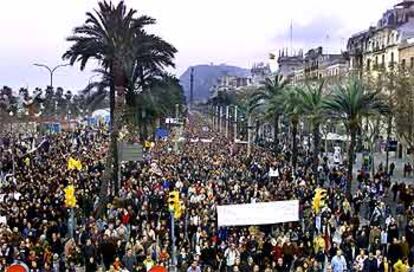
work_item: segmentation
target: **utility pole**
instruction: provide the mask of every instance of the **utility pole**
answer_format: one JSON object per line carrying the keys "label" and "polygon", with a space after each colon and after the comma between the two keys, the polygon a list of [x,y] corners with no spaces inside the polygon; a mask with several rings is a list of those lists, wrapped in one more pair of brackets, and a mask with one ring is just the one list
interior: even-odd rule
{"label": "utility pole", "polygon": [[175,118],[176,128],[177,128],[175,132],[176,133],[175,137],[175,141],[174,148],[175,153],[178,153],[178,148],[179,132],[179,104],[175,104]]}
{"label": "utility pole", "polygon": [[177,271],[177,267],[176,248],[175,227],[175,223],[174,212],[172,211],[170,212],[171,224],[171,233],[172,251],[172,271],[175,272]]}
{"label": "utility pole", "polygon": [[236,143],[237,135],[237,125],[238,115],[237,117],[238,111],[237,113],[238,108],[236,104],[234,107],[234,140]]}
{"label": "utility pole", "polygon": [[14,155],[15,147],[15,142],[13,130],[13,119],[14,113],[11,111],[9,114],[11,118],[10,117],[11,125],[11,146],[12,164],[12,181],[16,180],[15,179],[15,159]]}
{"label": "utility pole", "polygon": [[226,138],[228,137],[228,133],[229,117],[229,107],[227,104],[226,109],[226,118],[225,116],[226,120],[225,133]]}
{"label": "utility pole", "polygon": [[220,119],[219,127],[219,131],[221,134],[223,127],[222,129],[223,125],[223,119],[222,121],[223,113],[223,106],[220,106],[219,109],[219,121]]}
{"label": "utility pole", "polygon": [[214,104],[212,109],[213,123],[213,132],[216,128],[216,121],[217,123],[216,118],[217,120],[216,115],[216,111],[217,113],[216,108],[216,107]]}
{"label": "utility pole", "polygon": [[219,133],[220,131],[220,106],[217,106],[217,116],[216,129]]}
{"label": "utility pole", "polygon": [[292,46],[293,42],[293,22],[291,19],[290,30],[290,53],[293,57],[293,50]]}
{"label": "utility pole", "polygon": [[194,69],[195,68],[191,67],[190,78],[190,104],[189,106],[190,110],[191,110],[193,106],[194,92],[193,94],[194,90]]}

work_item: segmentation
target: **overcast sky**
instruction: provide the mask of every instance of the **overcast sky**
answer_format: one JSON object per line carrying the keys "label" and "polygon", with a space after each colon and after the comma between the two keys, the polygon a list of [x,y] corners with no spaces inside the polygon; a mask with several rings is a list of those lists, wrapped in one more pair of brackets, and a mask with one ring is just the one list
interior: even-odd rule
{"label": "overcast sky", "polygon": [[[293,47],[306,49],[312,46],[323,45],[330,51],[338,51],[345,48],[347,38],[353,33],[363,30],[376,23],[384,11],[398,2],[391,0],[263,0],[126,0],[127,5],[136,9],[139,13],[149,15],[157,19],[157,25],[150,30],[176,46],[179,51],[176,57],[176,69],[172,71],[179,76],[189,65],[212,63],[218,64],[224,63],[247,67],[258,61],[268,61],[269,52],[277,52],[280,48],[289,47],[289,32],[291,21],[293,26]],[[61,56],[70,44],[64,40],[74,27],[83,23],[86,11],[90,11],[97,6],[97,0],[16,0],[10,1],[2,0],[2,6],[0,10],[0,32],[2,36],[0,43],[0,85],[6,85],[16,88],[27,85],[30,89],[38,86],[45,87],[50,80],[47,71],[31,65],[36,62],[53,66],[61,63]],[[79,66],[61,68],[54,76],[54,85],[59,86],[76,91],[84,87],[92,74],[90,71],[79,72]],[[87,70],[95,68],[90,65]]]}

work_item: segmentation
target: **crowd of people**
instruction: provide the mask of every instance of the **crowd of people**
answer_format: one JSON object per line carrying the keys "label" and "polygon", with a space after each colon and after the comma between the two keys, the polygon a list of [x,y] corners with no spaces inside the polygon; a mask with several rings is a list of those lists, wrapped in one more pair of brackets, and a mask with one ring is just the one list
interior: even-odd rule
{"label": "crowd of people", "polygon": [[[200,117],[190,116],[183,136],[186,140],[175,153],[173,138],[156,142],[141,161],[122,164],[121,187],[117,193],[109,186],[110,197],[101,214],[95,212],[102,201],[100,191],[104,175],[106,158],[109,142],[107,131],[102,128],[79,128],[47,136],[39,136],[30,133],[3,136],[0,145],[0,167],[2,178],[0,192],[0,271],[17,262],[26,264],[31,271],[133,271],[149,271],[156,265],[170,268],[176,260],[178,271],[273,272],[302,271],[363,271],[371,272],[410,271],[414,264],[414,186],[389,179],[390,175],[379,169],[373,177],[361,170],[355,177],[352,197],[344,194],[348,181],[345,169],[340,165],[331,164],[327,158],[321,158],[317,173],[312,165],[311,154],[299,147],[299,164],[294,170],[289,161],[291,156],[288,144],[279,154],[256,146],[248,156],[244,144],[236,144],[208,128],[208,123]],[[217,206],[221,205],[288,200],[300,200],[299,221],[272,225],[235,227],[217,227]],[[183,215],[175,221],[176,256],[172,256],[171,226],[167,200],[170,191],[178,191],[185,207]],[[64,203],[64,187],[74,184],[77,201],[73,235],[68,231],[70,214]],[[317,213],[311,206],[316,187],[328,189],[325,204]],[[71,156],[82,162],[82,169],[67,169],[67,161]],[[277,175],[269,176],[269,169],[277,169]],[[212,139],[208,141],[190,141],[196,138]]]}

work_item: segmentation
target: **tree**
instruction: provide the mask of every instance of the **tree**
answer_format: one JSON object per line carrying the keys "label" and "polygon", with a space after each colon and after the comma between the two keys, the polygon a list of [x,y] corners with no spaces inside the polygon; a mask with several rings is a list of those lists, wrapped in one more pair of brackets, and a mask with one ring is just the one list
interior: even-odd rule
{"label": "tree", "polygon": [[175,115],[176,104],[181,105],[185,104],[185,99],[183,89],[177,78],[171,75],[165,74],[160,77],[153,78],[145,91],[139,93],[127,91],[127,98],[128,123],[139,127],[139,132],[141,135],[141,139],[144,140],[149,136],[148,127],[151,127],[154,131],[156,122],[162,117],[173,116]]}
{"label": "tree", "polygon": [[343,122],[350,137],[350,142],[348,148],[348,175],[347,192],[349,196],[351,193],[353,170],[353,166],[355,154],[356,139],[356,135],[361,123],[363,117],[368,117],[388,112],[388,108],[385,103],[384,99],[378,91],[368,91],[360,79],[353,78],[349,78],[345,84],[338,84],[335,88],[333,92],[324,103],[324,108],[329,112],[329,116]]}
{"label": "tree", "polygon": [[[80,69],[83,70],[90,59],[96,59],[102,69],[109,77],[109,94],[111,123],[110,132],[110,149],[107,162],[106,169],[101,188],[101,200],[106,196],[110,172],[115,185],[115,190],[117,194],[118,179],[117,172],[118,168],[117,147],[117,141],[121,123],[126,88],[142,91],[146,86],[146,80],[159,70],[167,66],[173,66],[172,60],[176,50],[175,48],[158,37],[145,31],[145,27],[155,24],[155,20],[147,16],[136,16],[137,10],[127,8],[122,0],[115,6],[110,2],[102,1],[98,3],[99,9],[93,13],[87,12],[84,25],[74,28],[73,35],[66,39],[73,43],[67,52],[63,55],[63,59],[68,60],[72,65],[76,62],[80,62]],[[100,206],[104,205],[103,201]]]}
{"label": "tree", "polygon": [[281,96],[287,85],[288,81],[284,79],[281,75],[276,75],[271,78],[267,78],[262,82],[261,87],[254,91],[251,97],[250,104],[252,111],[258,110],[263,112],[264,116],[273,120],[274,132],[274,137],[275,151],[279,151],[279,120],[283,112],[283,109],[281,101]]}
{"label": "tree", "polygon": [[314,84],[309,83],[304,86],[304,88],[299,88],[298,91],[300,104],[302,108],[303,115],[310,121],[312,127],[313,147],[312,157],[313,167],[314,172],[318,171],[317,170],[318,164],[318,157],[320,149],[320,125],[325,117],[324,106],[325,97],[323,93],[324,81]]}
{"label": "tree", "polygon": [[292,165],[294,170],[296,170],[298,153],[297,137],[298,133],[298,126],[300,119],[301,114],[303,114],[301,102],[301,98],[300,93],[298,88],[290,88],[285,90],[282,94],[282,98],[281,100],[284,114],[286,115],[289,120],[290,125],[291,129],[292,139],[291,147],[292,153]]}
{"label": "tree", "polygon": [[400,69],[396,76],[395,101],[395,105],[393,113],[395,117],[395,122],[396,132],[398,136],[401,140],[404,146],[406,146],[410,151],[411,155],[413,155],[414,149],[414,82],[414,71],[410,70]]}

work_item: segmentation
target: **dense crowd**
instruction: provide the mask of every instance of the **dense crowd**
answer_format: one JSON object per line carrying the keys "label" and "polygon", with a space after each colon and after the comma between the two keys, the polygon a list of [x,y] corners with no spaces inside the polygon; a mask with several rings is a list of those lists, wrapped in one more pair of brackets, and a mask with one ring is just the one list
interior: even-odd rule
{"label": "dense crowd", "polygon": [[[246,148],[206,129],[207,124],[200,119],[191,117],[184,134],[187,140],[197,138],[214,138],[210,141],[187,141],[180,146],[179,152],[174,152],[173,139],[157,141],[142,161],[122,164],[121,189],[115,194],[111,189],[111,198],[100,217],[94,213],[100,202],[99,191],[105,166],[105,158],[108,147],[108,135],[104,129],[81,128],[46,136],[39,136],[30,133],[4,136],[0,145],[0,166],[2,178],[0,195],[0,272],[12,263],[23,262],[33,271],[76,271],[81,268],[87,271],[148,271],[156,265],[171,267],[172,260],[170,220],[167,202],[168,192],[178,190],[186,210],[175,226],[178,271],[274,272],[297,271],[385,271],[409,271],[414,264],[414,187],[394,180],[380,168],[373,177],[361,170],[356,176],[352,196],[346,197],[344,192],[348,181],[343,166],[331,164],[327,158],[321,158],[317,173],[313,171],[311,154],[300,147],[298,169],[292,169],[288,144],[280,154],[254,146],[251,155],[247,157]],[[300,220],[296,222],[261,226],[217,227],[216,205],[298,199],[300,204]],[[75,234],[69,239],[68,226],[69,211],[64,204],[64,188],[69,184],[74,185],[78,202],[75,212]],[[312,208],[312,198],[317,187],[326,188],[328,192],[325,206],[317,214]],[[67,162],[70,156],[79,159],[84,167],[80,170],[67,170]],[[15,160],[15,178],[12,177],[12,152]],[[277,169],[278,176],[269,177],[270,168]]]}

